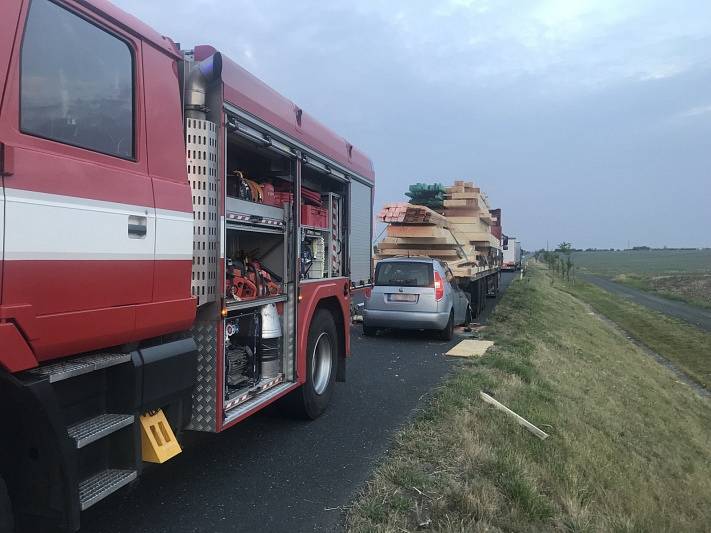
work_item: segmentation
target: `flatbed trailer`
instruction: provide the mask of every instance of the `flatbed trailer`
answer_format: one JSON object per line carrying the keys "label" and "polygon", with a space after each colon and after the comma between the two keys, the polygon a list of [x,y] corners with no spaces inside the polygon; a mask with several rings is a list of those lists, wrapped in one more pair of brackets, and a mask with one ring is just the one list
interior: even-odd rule
{"label": "flatbed trailer", "polygon": [[471,277],[457,277],[455,276],[459,285],[469,297],[471,310],[473,318],[477,318],[484,309],[486,302],[486,298],[492,298],[498,296],[500,281],[500,276],[501,270],[499,266],[483,267]]}

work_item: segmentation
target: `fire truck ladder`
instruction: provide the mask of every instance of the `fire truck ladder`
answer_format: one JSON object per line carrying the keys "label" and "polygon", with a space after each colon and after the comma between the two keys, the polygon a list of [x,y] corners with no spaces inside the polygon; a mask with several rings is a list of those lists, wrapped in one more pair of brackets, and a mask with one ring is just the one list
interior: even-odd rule
{"label": "fire truck ladder", "polygon": [[48,380],[52,385],[66,424],[67,436],[72,441],[80,471],[77,477],[81,480],[78,487],[79,505],[82,511],[86,509],[137,478],[140,461],[140,431],[134,414],[119,411],[130,411],[130,405],[121,406],[119,401],[113,401],[112,397],[117,391],[114,385],[118,373],[125,370],[131,359],[131,353],[99,353],[58,361],[27,372],[29,376]]}

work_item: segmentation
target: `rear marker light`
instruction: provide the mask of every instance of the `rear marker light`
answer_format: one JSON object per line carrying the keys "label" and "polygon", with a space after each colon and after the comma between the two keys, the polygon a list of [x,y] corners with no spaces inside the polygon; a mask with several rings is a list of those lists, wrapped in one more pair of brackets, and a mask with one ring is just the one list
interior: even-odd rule
{"label": "rear marker light", "polygon": [[442,278],[439,273],[435,271],[434,276],[435,300],[438,301],[442,299],[444,295],[444,286]]}

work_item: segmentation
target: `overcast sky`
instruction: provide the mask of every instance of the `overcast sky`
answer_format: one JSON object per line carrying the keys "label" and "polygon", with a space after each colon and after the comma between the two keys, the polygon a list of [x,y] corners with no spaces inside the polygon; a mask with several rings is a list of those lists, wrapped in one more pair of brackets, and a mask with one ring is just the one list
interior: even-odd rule
{"label": "overcast sky", "polygon": [[186,47],[210,43],[369,154],[376,169],[376,210],[385,202],[403,199],[408,183],[472,179],[487,192],[493,207],[502,207],[504,232],[522,239],[524,248],[532,249],[566,240],[578,247],[624,247],[628,245],[711,246],[711,1],[593,0],[490,1],[484,0],[403,1],[172,0],[114,0],[119,5]]}

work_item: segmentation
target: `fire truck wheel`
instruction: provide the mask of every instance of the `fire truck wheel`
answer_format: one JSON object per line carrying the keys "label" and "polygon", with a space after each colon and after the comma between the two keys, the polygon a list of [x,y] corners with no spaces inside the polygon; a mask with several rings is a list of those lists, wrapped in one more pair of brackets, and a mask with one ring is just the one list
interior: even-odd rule
{"label": "fire truck wheel", "polygon": [[298,389],[290,400],[289,410],[295,415],[301,418],[315,419],[321,415],[326,409],[333,393],[339,347],[339,341],[334,320],[330,312],[324,309],[319,309],[312,319],[307,342],[306,381],[303,386]]}
{"label": "fire truck wheel", "polygon": [[6,486],[4,480],[0,476],[0,533],[12,533],[14,530],[14,524],[11,504]]}

